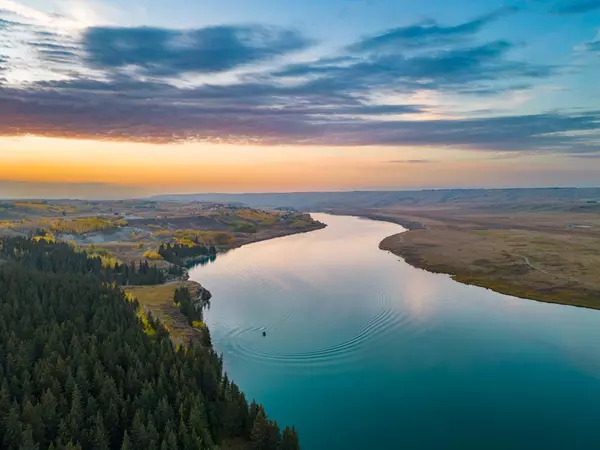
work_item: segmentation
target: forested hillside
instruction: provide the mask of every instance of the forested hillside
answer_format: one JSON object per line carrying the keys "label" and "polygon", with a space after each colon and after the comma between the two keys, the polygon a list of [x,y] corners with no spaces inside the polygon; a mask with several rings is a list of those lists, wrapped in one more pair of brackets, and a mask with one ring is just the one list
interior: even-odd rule
{"label": "forested hillside", "polygon": [[268,420],[262,407],[253,402],[249,405],[244,395],[223,370],[223,361],[208,344],[175,349],[166,331],[158,321],[141,315],[137,303],[128,301],[118,285],[118,280],[102,281],[102,271],[97,271],[81,258],[81,254],[59,244],[29,241],[28,245],[17,245],[15,241],[3,241],[0,258],[7,261],[0,265],[0,448],[5,449],[125,449],[142,450],[227,448],[234,441],[238,448],[274,450],[299,449],[295,430],[287,428],[281,434],[276,422]]}
{"label": "forested hillside", "polygon": [[0,248],[0,257],[18,263],[22,268],[58,273],[70,273],[94,277],[99,281],[112,282],[122,285],[135,285],[158,284],[164,283],[165,277],[163,271],[143,260],[138,263],[122,264],[116,263],[112,266],[104,265],[100,256],[94,256],[87,253],[74,251],[70,244],[49,241],[44,238],[29,239],[21,237],[3,239]]}

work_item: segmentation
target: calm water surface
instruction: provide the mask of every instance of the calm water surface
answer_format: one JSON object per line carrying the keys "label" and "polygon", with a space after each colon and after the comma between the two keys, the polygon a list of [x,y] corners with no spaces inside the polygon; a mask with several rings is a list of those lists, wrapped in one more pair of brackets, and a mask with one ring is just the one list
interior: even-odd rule
{"label": "calm water surface", "polygon": [[412,267],[377,246],[384,237],[403,231],[398,225],[350,217],[313,214],[315,218],[329,225],[323,230],[252,244],[219,256],[213,263],[191,269],[191,277],[213,293],[212,305],[206,316],[216,350],[223,352],[227,371],[251,399],[255,397],[280,425],[296,424],[303,450],[374,449],[600,449],[600,312],[517,299],[453,282],[448,276],[432,274]]}

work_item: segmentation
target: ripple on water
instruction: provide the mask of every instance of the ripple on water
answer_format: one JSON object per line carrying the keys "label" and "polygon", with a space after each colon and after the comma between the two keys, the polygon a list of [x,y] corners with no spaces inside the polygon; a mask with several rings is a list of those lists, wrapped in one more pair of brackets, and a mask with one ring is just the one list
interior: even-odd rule
{"label": "ripple on water", "polygon": [[262,331],[275,333],[284,327],[286,323],[294,314],[298,299],[293,296],[288,296],[286,304],[290,308],[276,321],[266,326],[259,326],[237,327],[229,330],[219,339],[219,343],[229,353],[250,361],[274,365],[291,366],[299,368],[330,368],[340,371],[347,370],[369,354],[366,349],[381,345],[393,335],[396,339],[399,333],[406,339],[414,338],[419,334],[420,325],[412,316],[392,307],[392,303],[390,298],[377,289],[373,289],[371,301],[375,301],[380,309],[373,317],[362,326],[354,336],[333,345],[313,350],[285,353],[264,351],[252,344],[251,336],[256,336]]}

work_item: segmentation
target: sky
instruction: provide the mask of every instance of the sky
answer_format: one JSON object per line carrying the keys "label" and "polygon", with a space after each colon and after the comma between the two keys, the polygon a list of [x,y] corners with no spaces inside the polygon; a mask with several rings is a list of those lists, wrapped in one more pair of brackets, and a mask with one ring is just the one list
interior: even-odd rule
{"label": "sky", "polygon": [[167,193],[220,192],[261,192],[490,187],[600,186],[600,0],[169,0],[0,0],[0,197],[118,198]]}

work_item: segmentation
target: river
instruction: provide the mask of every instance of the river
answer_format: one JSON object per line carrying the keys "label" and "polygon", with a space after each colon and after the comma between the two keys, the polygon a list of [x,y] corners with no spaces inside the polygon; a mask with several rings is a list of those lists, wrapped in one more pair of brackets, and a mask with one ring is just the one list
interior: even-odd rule
{"label": "river", "polygon": [[353,217],[313,214],[314,218],[329,225],[326,229],[251,244],[218,256],[214,262],[191,269],[190,276],[213,293],[212,306],[205,316],[216,349],[224,354],[226,370],[248,396],[264,404],[268,415],[282,426],[295,424],[303,450],[490,449],[596,449],[600,447],[600,312],[519,299],[453,281],[450,277],[413,268],[396,256],[377,248],[384,237],[403,231],[399,225]]}

